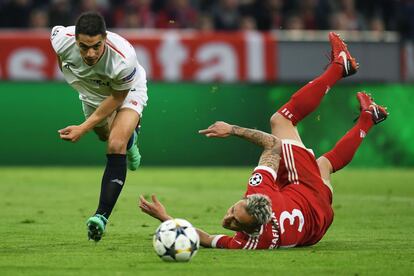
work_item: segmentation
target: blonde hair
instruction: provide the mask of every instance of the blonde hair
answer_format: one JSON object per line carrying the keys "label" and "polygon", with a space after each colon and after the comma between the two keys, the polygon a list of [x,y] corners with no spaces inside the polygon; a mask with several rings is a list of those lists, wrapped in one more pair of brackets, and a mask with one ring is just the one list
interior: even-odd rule
{"label": "blonde hair", "polygon": [[269,222],[271,219],[272,214],[271,201],[268,196],[261,194],[253,194],[247,196],[246,201],[247,204],[245,208],[247,213],[253,217],[254,217],[258,225],[263,225]]}

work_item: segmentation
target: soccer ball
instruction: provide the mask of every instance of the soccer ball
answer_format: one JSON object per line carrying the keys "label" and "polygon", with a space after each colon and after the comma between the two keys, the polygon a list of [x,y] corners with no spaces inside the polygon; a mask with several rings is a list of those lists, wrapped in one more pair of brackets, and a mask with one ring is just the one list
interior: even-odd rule
{"label": "soccer ball", "polygon": [[194,256],[199,248],[200,240],[195,228],[187,221],[183,219],[172,219],[164,222],[158,227],[153,237],[153,246],[158,256],[165,261],[170,261],[187,262]]}

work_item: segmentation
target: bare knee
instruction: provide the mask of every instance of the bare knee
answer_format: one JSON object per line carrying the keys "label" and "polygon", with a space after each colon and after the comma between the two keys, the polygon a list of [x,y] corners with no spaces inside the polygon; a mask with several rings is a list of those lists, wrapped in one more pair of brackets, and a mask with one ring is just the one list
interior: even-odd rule
{"label": "bare knee", "polygon": [[271,127],[271,131],[273,135],[281,139],[288,139],[295,140],[301,143],[302,143],[301,139],[296,127],[295,127],[291,121],[287,119],[279,113],[275,113],[271,118],[270,121]]}
{"label": "bare knee", "polygon": [[330,162],[326,157],[322,156],[317,159],[317,163],[321,174],[321,176],[323,179],[330,180],[330,176],[333,172],[333,168]]}
{"label": "bare knee", "polygon": [[120,138],[110,136],[108,142],[108,153],[113,154],[125,154],[126,152],[127,141],[123,141],[125,140]]}
{"label": "bare knee", "polygon": [[270,123],[272,128],[276,128],[284,126],[289,126],[293,127],[293,125],[291,121],[287,119],[283,116],[277,112],[273,114],[270,119]]}

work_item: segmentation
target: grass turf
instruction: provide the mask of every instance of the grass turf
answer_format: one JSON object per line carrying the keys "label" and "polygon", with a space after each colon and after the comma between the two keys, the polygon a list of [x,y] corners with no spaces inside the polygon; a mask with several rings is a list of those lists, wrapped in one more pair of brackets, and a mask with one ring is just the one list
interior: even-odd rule
{"label": "grass turf", "polygon": [[152,235],[159,222],[138,211],[137,198],[139,194],[149,195],[155,192],[173,216],[185,218],[197,226],[211,233],[231,233],[221,228],[220,221],[227,208],[243,194],[251,169],[247,168],[143,168],[128,175],[127,183],[113,214],[103,240],[97,244],[87,241],[85,221],[93,212],[97,206],[102,168],[4,168],[0,169],[1,182],[0,187],[0,275],[203,275],[254,275],[273,274],[302,275],[306,274],[319,275],[414,275],[414,240],[413,236],[414,216],[414,170],[343,170],[333,177],[335,218],[333,224],[323,239],[316,246],[272,251],[232,251],[202,248],[190,263],[164,263],[155,254],[152,248]]}

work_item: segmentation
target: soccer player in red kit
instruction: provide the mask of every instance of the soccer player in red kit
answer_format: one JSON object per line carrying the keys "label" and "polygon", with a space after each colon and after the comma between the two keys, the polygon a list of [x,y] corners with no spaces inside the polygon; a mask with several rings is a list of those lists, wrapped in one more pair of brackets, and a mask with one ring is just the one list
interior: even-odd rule
{"label": "soccer player in red kit", "polygon": [[[199,132],[209,137],[220,137],[237,136],[263,147],[259,163],[250,178],[244,197],[229,208],[223,219],[223,228],[237,231],[233,237],[222,235],[211,235],[199,229],[200,241],[203,246],[208,247],[234,249],[271,249],[281,247],[308,246],[317,243],[324,235],[333,221],[332,198],[332,188],[330,182],[330,174],[348,165],[366,134],[372,126],[385,120],[388,114],[385,108],[376,104],[368,94],[361,92],[356,93],[360,106],[360,116],[355,126],[342,137],[331,151],[316,159],[312,151],[304,146],[295,126],[304,118],[318,107],[323,97],[339,79],[355,74],[359,66],[349,52],[346,45],[336,33],[329,33],[329,39],[332,47],[331,64],[321,76],[310,82],[294,94],[289,101],[270,118],[272,134],[228,124],[224,122],[217,122],[206,129]],[[153,194],[151,203],[141,196],[139,206],[142,211],[162,221],[173,219]]]}

